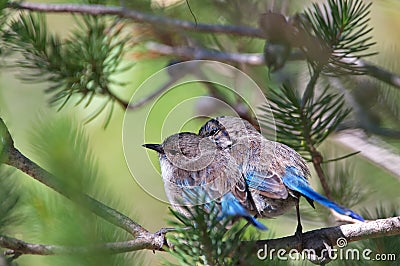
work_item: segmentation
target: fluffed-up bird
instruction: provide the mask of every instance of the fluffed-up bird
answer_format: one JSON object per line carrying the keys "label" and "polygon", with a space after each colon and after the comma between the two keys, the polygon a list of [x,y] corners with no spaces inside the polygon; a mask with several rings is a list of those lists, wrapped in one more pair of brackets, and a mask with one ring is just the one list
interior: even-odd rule
{"label": "fluffed-up bird", "polygon": [[284,213],[294,206],[296,206],[298,226],[295,233],[301,235],[302,229],[300,218],[299,203],[300,196],[304,196],[313,208],[314,206],[313,200],[339,213],[360,221],[365,221],[362,217],[353,211],[345,207],[339,205],[313,190],[310,186],[308,180],[310,173],[309,169],[304,159],[293,149],[281,143],[271,141],[262,136],[249,122],[240,118],[227,116],[211,119],[202,126],[199,132],[200,136],[210,139],[222,149],[229,152],[231,156],[235,159],[240,171],[243,175],[250,194],[247,201],[244,197],[241,202],[249,211],[254,212],[258,216],[270,218],[275,217]]}
{"label": "fluffed-up bird", "polygon": [[204,204],[207,210],[207,204],[214,200],[217,204],[219,213],[218,214],[219,219],[243,217],[256,227],[263,230],[267,229],[264,225],[255,219],[246,209],[240,200],[246,192],[246,185],[237,165],[228,152],[219,148],[209,139],[203,138],[194,133],[182,132],[166,138],[162,144],[143,144],[144,147],[158,152],[164,186],[167,197],[173,208],[187,216],[191,216],[182,206],[191,206],[199,204]]}

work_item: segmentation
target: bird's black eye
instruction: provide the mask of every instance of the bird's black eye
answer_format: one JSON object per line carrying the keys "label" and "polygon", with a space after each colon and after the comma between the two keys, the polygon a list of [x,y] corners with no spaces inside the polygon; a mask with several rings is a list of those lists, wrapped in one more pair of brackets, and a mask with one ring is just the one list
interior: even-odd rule
{"label": "bird's black eye", "polygon": [[215,127],[211,129],[209,135],[214,135],[219,132],[219,129]]}
{"label": "bird's black eye", "polygon": [[217,121],[213,119],[212,119],[209,121],[200,129],[199,134],[200,136],[204,137],[208,137],[216,135],[221,129],[220,123]]}

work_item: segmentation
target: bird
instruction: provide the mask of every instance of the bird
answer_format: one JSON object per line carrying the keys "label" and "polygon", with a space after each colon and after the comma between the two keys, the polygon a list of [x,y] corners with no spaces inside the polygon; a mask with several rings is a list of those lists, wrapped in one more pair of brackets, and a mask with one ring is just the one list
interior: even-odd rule
{"label": "bird", "polygon": [[305,161],[300,154],[288,146],[278,142],[268,140],[247,121],[238,117],[224,116],[214,118],[210,118],[200,129],[198,135],[204,138],[208,138],[223,150],[228,151],[235,160],[238,167],[244,178],[250,194],[247,201],[241,204],[258,217],[272,218],[281,215],[286,212],[294,206],[296,207],[297,219],[297,226],[295,234],[301,237],[302,231],[302,227],[300,217],[299,200],[302,195],[314,209],[314,201],[334,210],[340,214],[348,216],[359,221],[365,221],[360,215],[351,210],[336,203],[321,195],[312,189],[309,183],[310,171]]}
{"label": "bird", "polygon": [[163,182],[165,191],[172,208],[186,216],[190,216],[190,214],[184,206],[204,205],[206,210],[212,200],[218,207],[218,219],[221,220],[228,218],[236,219],[242,217],[257,228],[261,230],[267,230],[267,227],[253,217],[242,204],[240,199],[245,193],[246,189],[244,179],[239,171],[234,159],[230,156],[228,152],[219,148],[210,140],[201,137],[195,133],[187,132],[181,132],[168,137],[160,144],[143,144],[143,147],[156,151],[158,154]]}

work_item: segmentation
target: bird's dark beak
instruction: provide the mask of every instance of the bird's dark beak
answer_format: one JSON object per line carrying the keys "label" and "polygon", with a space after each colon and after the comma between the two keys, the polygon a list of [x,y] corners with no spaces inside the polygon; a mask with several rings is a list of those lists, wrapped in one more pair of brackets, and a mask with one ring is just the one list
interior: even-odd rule
{"label": "bird's dark beak", "polygon": [[151,149],[156,151],[161,154],[164,154],[164,150],[162,146],[163,145],[157,144],[143,144],[142,146],[148,149]]}

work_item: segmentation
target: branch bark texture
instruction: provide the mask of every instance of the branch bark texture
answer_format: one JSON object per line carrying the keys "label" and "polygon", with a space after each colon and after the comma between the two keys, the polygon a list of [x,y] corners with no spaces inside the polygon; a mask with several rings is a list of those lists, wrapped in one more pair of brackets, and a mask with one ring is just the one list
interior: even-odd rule
{"label": "branch bark texture", "polygon": [[305,248],[315,249],[317,247],[321,246],[321,243],[328,242],[332,247],[337,245],[338,239],[345,239],[348,243],[366,239],[375,238],[400,234],[400,216],[390,218],[374,220],[375,221],[360,222],[333,227],[319,229],[310,231],[303,233],[303,244],[297,236],[292,236],[268,240],[260,240],[255,243],[258,248],[263,248],[265,244],[270,248],[290,250],[293,249],[300,251]]}
{"label": "branch bark texture", "polygon": [[197,23],[153,15],[148,14],[133,10],[130,10],[122,7],[114,6],[79,4],[47,4],[43,3],[17,2],[8,2],[8,7],[16,9],[50,13],[75,13],[93,15],[113,15],[122,18],[130,19],[137,22],[161,25],[168,28],[175,29],[189,30],[198,32],[219,33],[243,36],[252,37],[257,37],[262,38],[264,33],[259,29],[244,26],[222,25],[218,25]]}
{"label": "branch bark texture", "polygon": [[[55,4],[23,2],[10,2],[6,5],[11,9],[20,10],[25,10],[48,13],[69,13],[95,15],[111,15],[132,20],[138,23],[144,23],[156,25],[163,25],[166,29],[177,30],[176,29],[206,33],[224,34],[264,39],[266,38],[261,29],[245,26],[196,23],[165,17],[148,14],[134,10],[130,10],[122,7],[113,6],[82,4]],[[173,47],[162,44],[150,43],[147,48],[151,51],[155,51],[165,55],[174,55],[190,59],[204,59],[228,62],[244,63],[250,65],[266,65],[262,54],[251,54],[231,53],[217,52],[208,50],[189,47]],[[396,88],[400,88],[400,76],[365,60],[353,58],[347,58],[354,64],[363,68],[367,75],[375,78]],[[305,60],[305,55],[295,52],[290,55],[290,60]]]}
{"label": "branch bark texture", "polygon": [[[321,243],[327,243],[332,247],[337,245],[338,241],[345,239],[348,243],[360,240],[400,234],[400,217],[391,217],[393,218],[382,219],[360,223],[350,224],[339,226],[319,229],[306,232],[303,235],[303,242],[300,242],[299,238],[295,236],[290,236],[276,239],[262,240],[254,242],[242,242],[246,245],[254,245],[258,249],[264,249],[266,244],[269,249],[283,249],[287,251],[292,250],[300,251],[305,248],[312,249],[316,249],[321,246],[326,247]],[[83,254],[99,252],[103,252],[109,254],[114,254],[134,251],[146,249],[154,250],[154,241],[149,238],[137,238],[133,240],[121,242],[104,243],[88,246],[67,246],[36,244],[28,243],[18,239],[0,235],[0,246],[9,249],[8,255],[15,253],[41,255],[56,255]]]}

